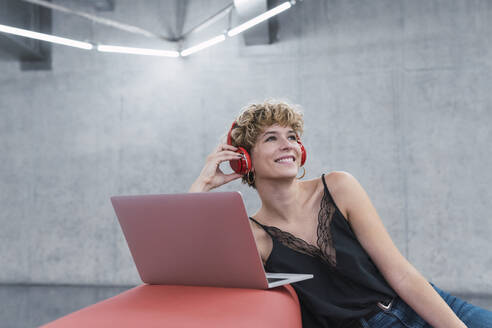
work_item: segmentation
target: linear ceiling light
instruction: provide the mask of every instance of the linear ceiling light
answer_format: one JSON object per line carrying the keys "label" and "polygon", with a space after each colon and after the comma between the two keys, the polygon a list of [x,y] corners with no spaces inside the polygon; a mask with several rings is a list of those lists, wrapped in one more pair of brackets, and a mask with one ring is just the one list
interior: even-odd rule
{"label": "linear ceiling light", "polygon": [[182,51],[181,52],[181,56],[185,57],[200,50],[204,49],[211,46],[221,42],[225,40],[226,39],[225,35],[222,34],[213,38],[203,42],[195,46],[186,49]]}
{"label": "linear ceiling light", "polygon": [[[133,25],[126,24],[105,18],[76,10],[71,9],[57,4],[52,3],[52,0],[22,0],[25,2],[40,6],[61,12],[74,15],[88,19],[93,22],[109,26],[128,32],[143,35],[147,37],[151,37],[169,41],[176,41],[163,35],[154,33]],[[105,1],[99,1],[99,3],[107,3],[112,0],[107,0]]]}
{"label": "linear ceiling light", "polygon": [[90,50],[94,47],[92,44],[88,43],[51,35],[18,28],[8,26],[0,24],[0,32],[16,35],[29,38],[50,42],[78,48],[83,49]]}
{"label": "linear ceiling light", "polygon": [[228,36],[231,37],[236,35],[262,22],[288,9],[292,7],[292,4],[288,1],[280,5],[271,9],[248,21],[228,31]]}
{"label": "linear ceiling light", "polygon": [[107,45],[98,45],[97,48],[98,51],[103,52],[122,53],[126,54],[145,55],[152,56],[175,57],[179,57],[179,52],[177,51],[163,50],[155,49],[141,48],[127,47]]}

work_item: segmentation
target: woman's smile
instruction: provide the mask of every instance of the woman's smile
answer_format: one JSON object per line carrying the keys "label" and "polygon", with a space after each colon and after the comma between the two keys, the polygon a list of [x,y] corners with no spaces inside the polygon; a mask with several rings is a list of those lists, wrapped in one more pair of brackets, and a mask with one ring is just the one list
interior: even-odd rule
{"label": "woman's smile", "polygon": [[291,157],[287,158],[286,158],[275,161],[277,164],[284,165],[293,165],[295,162],[293,158]]}

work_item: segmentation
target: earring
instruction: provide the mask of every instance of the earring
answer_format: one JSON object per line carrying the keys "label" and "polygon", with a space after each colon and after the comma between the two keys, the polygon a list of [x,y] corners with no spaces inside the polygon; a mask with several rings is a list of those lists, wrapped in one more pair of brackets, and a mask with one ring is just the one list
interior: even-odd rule
{"label": "earring", "polygon": [[301,177],[296,178],[298,179],[302,179],[305,175],[306,171],[304,167],[305,166],[302,167],[304,171]]}
{"label": "earring", "polygon": [[[253,185],[254,184],[255,176],[253,172],[251,170],[247,175],[247,179],[246,179],[249,184],[249,185]],[[251,179],[251,175],[252,177],[252,182]]]}

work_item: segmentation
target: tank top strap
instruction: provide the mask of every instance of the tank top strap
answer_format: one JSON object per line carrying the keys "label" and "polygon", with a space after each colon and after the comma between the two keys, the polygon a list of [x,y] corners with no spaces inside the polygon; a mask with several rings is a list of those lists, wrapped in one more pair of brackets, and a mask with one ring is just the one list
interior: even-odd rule
{"label": "tank top strap", "polygon": [[258,221],[251,217],[248,218],[250,219],[260,226],[260,228],[261,226],[263,230],[268,233],[269,236],[273,238],[273,237],[267,227],[267,226],[264,225],[258,222]]}
{"label": "tank top strap", "polygon": [[328,191],[328,190],[324,177],[325,174],[323,173],[321,177],[322,181],[324,185],[325,191],[329,192]]}
{"label": "tank top strap", "polygon": [[323,183],[325,192],[328,196],[329,199],[334,202],[334,201],[330,193],[325,180],[324,177],[325,174],[323,173],[321,177],[321,179]]}

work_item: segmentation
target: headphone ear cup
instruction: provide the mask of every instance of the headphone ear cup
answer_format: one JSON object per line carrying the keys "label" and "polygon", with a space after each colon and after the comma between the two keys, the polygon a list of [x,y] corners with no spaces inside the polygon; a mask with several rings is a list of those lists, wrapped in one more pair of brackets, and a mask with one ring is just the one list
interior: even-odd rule
{"label": "headphone ear cup", "polygon": [[304,146],[303,145],[300,141],[297,142],[299,143],[301,150],[301,162],[300,166],[303,166],[305,164],[307,156],[307,153]]}
{"label": "headphone ear cup", "polygon": [[230,160],[229,163],[234,172],[244,175],[248,173],[252,170],[252,164],[250,156],[248,152],[242,147],[238,147],[238,150],[235,152],[242,154],[243,156],[242,158],[235,160]]}

